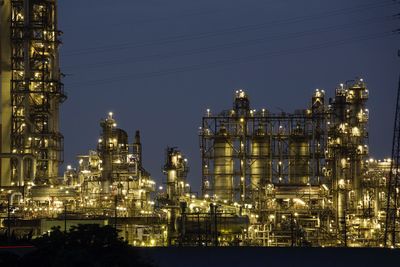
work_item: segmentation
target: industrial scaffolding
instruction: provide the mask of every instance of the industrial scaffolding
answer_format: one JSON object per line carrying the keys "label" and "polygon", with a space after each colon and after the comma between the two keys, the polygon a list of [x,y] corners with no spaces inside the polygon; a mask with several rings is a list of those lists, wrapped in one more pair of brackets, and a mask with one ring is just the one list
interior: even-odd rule
{"label": "industrial scaffolding", "polygon": [[58,174],[59,164],[63,162],[63,136],[59,131],[59,106],[66,98],[60,76],[58,53],[60,42],[59,37],[61,33],[57,28],[57,22],[56,1],[34,0],[11,0],[11,23],[10,27],[11,47],[11,135],[11,156],[10,154],[12,183],[21,186],[27,181],[41,184],[48,183],[53,183]]}
{"label": "industrial scaffolding", "polygon": [[379,176],[386,170],[385,164],[368,161],[368,110],[366,106],[369,94],[363,79],[355,79],[340,85],[336,88],[334,97],[325,104],[325,91],[317,89],[311,98],[311,103],[307,109],[298,110],[291,114],[285,113],[271,114],[266,109],[256,110],[251,108],[249,98],[242,89],[235,92],[233,108],[214,115],[208,108],[202,120],[200,131],[200,144],[202,159],[202,188],[203,196],[210,197],[213,201],[244,206],[251,214],[248,236],[250,244],[286,246],[294,245],[313,246],[317,245],[330,246],[382,246],[383,240],[382,232],[385,201],[384,200],[386,181],[384,176]]}
{"label": "industrial scaffolding", "polygon": [[325,177],[324,172],[325,152],[326,112],[323,108],[323,93],[318,91],[313,99],[313,108],[309,110],[300,110],[293,114],[282,113],[278,114],[271,114],[265,109],[258,111],[250,109],[249,102],[246,94],[242,91],[236,91],[234,108],[214,116],[209,109],[202,121],[202,125],[200,129],[200,142],[202,157],[202,190],[204,195],[214,195],[218,198],[219,192],[223,193],[220,197],[231,202],[238,199],[242,202],[255,201],[262,199],[261,195],[265,195],[266,185],[271,184],[313,185],[319,184]]}

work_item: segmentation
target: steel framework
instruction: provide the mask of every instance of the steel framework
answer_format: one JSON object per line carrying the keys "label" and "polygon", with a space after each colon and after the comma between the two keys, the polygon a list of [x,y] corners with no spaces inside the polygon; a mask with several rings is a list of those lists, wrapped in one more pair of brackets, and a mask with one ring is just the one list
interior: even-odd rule
{"label": "steel framework", "polygon": [[[268,184],[284,184],[290,182],[291,184],[306,185],[319,184],[324,177],[324,172],[323,168],[325,159],[326,114],[322,104],[317,101],[324,101],[320,98],[313,98],[313,105],[311,109],[297,111],[295,114],[270,114],[267,110],[263,109],[258,112],[247,107],[247,111],[242,112],[237,108],[223,112],[216,116],[211,115],[210,110],[202,119],[202,125],[200,131],[200,146],[202,158],[202,189],[203,195],[210,195],[215,194],[215,176],[219,174],[215,172],[215,151],[216,139],[220,138],[219,133],[223,128],[226,133],[223,139],[232,149],[232,156],[225,156],[233,159],[233,165],[232,172],[225,174],[233,177],[232,196],[231,200],[240,199],[241,202],[253,202],[262,199],[260,195],[264,192]],[[260,181],[255,184],[253,179],[255,175],[251,169],[257,165],[259,160],[261,162],[257,168],[263,168],[264,173],[258,175]],[[260,148],[261,152],[255,152],[256,141],[267,145]]]}
{"label": "steel framework", "polygon": [[[66,98],[60,78],[60,74],[58,58],[58,47],[60,43],[59,37],[61,33],[57,28],[56,0],[12,0],[11,5],[11,66],[12,70],[11,97],[12,112],[11,117],[11,152],[22,156],[23,162],[11,159],[13,180],[21,164],[24,165],[24,179],[41,183],[51,182],[51,179],[57,177],[59,164],[63,161],[63,136],[59,131],[59,106]],[[21,186],[25,181],[18,181]]]}
{"label": "steel framework", "polygon": [[[387,184],[387,196],[386,219],[386,225],[384,239],[384,245],[387,246],[396,247],[397,243],[399,239],[400,227],[399,204],[399,189],[398,187],[400,183],[399,167],[400,161],[400,75],[397,93],[396,107],[394,123],[392,146],[391,164],[390,168],[389,177]],[[400,57],[400,50],[399,55]]]}

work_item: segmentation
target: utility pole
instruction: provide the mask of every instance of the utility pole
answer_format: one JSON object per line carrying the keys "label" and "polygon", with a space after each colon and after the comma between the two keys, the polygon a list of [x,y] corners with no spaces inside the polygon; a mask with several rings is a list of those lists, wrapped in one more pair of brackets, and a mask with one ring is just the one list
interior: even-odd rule
{"label": "utility pole", "polygon": [[[396,247],[396,223],[398,223],[397,208],[398,210],[398,194],[399,178],[400,150],[400,75],[398,85],[396,105],[394,125],[393,133],[391,162],[390,166],[389,177],[387,184],[387,199],[385,228],[384,243],[385,247]],[[397,54],[400,58],[400,49]]]}
{"label": "utility pole", "polygon": [[200,212],[197,212],[197,230],[198,246],[201,246],[202,245],[201,234],[200,216]]}
{"label": "utility pole", "polygon": [[180,244],[178,245],[183,246],[184,244],[184,242],[186,238],[186,215],[187,203],[185,202],[180,202],[181,214],[180,222],[181,226],[180,231],[180,241],[179,239]]}
{"label": "utility pole", "polygon": [[295,242],[293,241],[295,241],[294,238],[294,225],[293,212],[291,212],[290,217],[290,221],[291,237],[291,247],[294,247]]}
{"label": "utility pole", "polygon": [[65,202],[64,204],[64,231],[66,234],[67,230],[67,206]]}
{"label": "utility pole", "polygon": [[219,245],[218,238],[218,224],[217,226],[218,220],[217,222],[218,218],[217,216],[218,216],[217,212],[218,206],[217,204],[213,205],[214,209],[214,245],[217,247]]}
{"label": "utility pole", "polygon": [[344,197],[345,201],[345,207],[343,213],[344,211],[344,218],[343,216],[344,223],[343,228],[344,226],[344,247],[347,247],[347,219],[346,215],[347,217],[348,200],[348,190],[344,189],[345,195]]}
{"label": "utility pole", "polygon": [[7,241],[10,242],[11,236],[11,213],[10,215],[11,211],[11,193],[8,197],[7,212]]}
{"label": "utility pole", "polygon": [[117,212],[118,198],[116,194],[115,196],[115,200],[114,198],[115,203],[114,212],[114,227],[117,231],[117,218],[118,214]]}

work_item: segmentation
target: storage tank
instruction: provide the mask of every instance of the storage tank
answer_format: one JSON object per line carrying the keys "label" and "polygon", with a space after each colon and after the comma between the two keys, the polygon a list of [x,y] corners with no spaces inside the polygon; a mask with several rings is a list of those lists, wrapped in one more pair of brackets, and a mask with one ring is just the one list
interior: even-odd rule
{"label": "storage tank", "polygon": [[309,180],[309,162],[310,152],[308,140],[307,136],[304,135],[304,131],[298,126],[292,133],[290,137],[289,150],[289,157],[290,161],[289,166],[289,183],[294,184],[307,184]]}
{"label": "storage tank", "polygon": [[221,126],[214,141],[214,193],[219,199],[231,201],[233,200],[233,147],[226,129],[224,126]]}
{"label": "storage tank", "polygon": [[271,182],[271,172],[270,149],[270,140],[263,127],[259,127],[255,132],[252,139],[251,154],[251,164],[250,169],[251,185],[251,189],[254,194],[264,185]]}

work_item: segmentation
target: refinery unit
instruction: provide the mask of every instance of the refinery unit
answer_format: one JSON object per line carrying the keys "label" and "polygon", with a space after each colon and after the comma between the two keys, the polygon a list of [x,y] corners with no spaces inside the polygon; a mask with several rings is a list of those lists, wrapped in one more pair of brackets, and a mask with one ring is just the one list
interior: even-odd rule
{"label": "refinery unit", "polygon": [[200,129],[202,160],[202,190],[204,196],[211,196],[214,200],[243,206],[250,214],[250,223],[244,242],[250,245],[287,246],[382,246],[382,231],[385,220],[385,178],[390,168],[387,161],[377,162],[368,158],[367,134],[368,111],[366,104],[368,97],[368,91],[362,78],[338,85],[333,99],[326,103],[324,91],[317,89],[311,99],[311,103],[308,109],[298,110],[291,114],[286,113],[272,114],[265,109],[257,110],[251,108],[248,97],[243,90],[236,91],[233,108],[214,115],[208,109]]}
{"label": "refinery unit", "polygon": [[[131,139],[125,130],[118,128],[115,115],[110,112],[100,123],[101,134],[87,155],[78,155],[75,166],[68,166],[63,175],[58,175],[63,158],[63,137],[59,130],[59,106],[66,98],[63,88],[58,60],[58,50],[60,43],[55,0],[3,0],[1,8],[1,66],[0,215],[1,231],[9,236],[38,236],[58,226],[65,230],[76,224],[90,223],[114,225],[126,241],[133,246],[234,246],[367,247],[400,246],[398,199],[398,186],[388,193],[389,178],[394,172],[392,159],[377,160],[370,158],[368,143],[368,90],[365,82],[359,78],[338,85],[329,100],[324,90],[316,89],[306,108],[289,113],[271,113],[267,108],[255,109],[250,104],[250,98],[244,90],[236,90],[232,107],[220,112],[206,110],[198,130],[201,155],[201,191],[198,195],[188,182],[189,165],[184,155],[177,147],[166,147],[163,169],[164,179],[158,187],[143,165],[140,131],[136,131]],[[389,213],[390,194],[394,194],[394,209]],[[388,236],[386,224],[394,215]]]}

